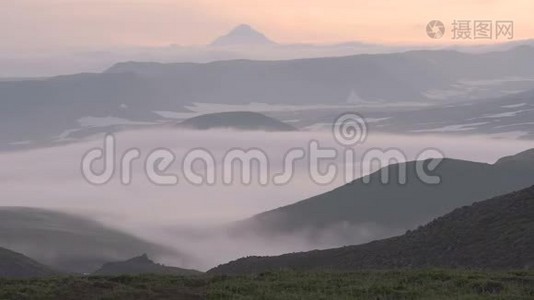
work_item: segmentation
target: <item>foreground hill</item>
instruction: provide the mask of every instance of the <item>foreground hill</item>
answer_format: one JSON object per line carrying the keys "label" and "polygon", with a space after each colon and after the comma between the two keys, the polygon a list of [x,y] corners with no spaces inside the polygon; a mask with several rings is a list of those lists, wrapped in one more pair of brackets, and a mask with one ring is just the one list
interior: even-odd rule
{"label": "foreground hill", "polygon": [[534,269],[534,186],[527,189],[473,204],[471,206],[459,208],[448,214],[433,221],[427,225],[397,237],[372,242],[367,244],[326,250],[290,254],[274,257],[248,257],[216,267],[208,272],[212,274],[232,274],[255,273],[279,269],[316,270],[349,270],[405,268],[466,268],[499,269]]}
{"label": "foreground hill", "polygon": [[161,246],[143,240],[125,233],[105,226],[99,223],[73,215],[52,211],[33,208],[3,207],[0,210],[0,245],[16,251],[20,251],[45,264],[61,270],[73,272],[86,273],[94,271],[107,262],[130,258],[140,253],[148,253],[156,257],[167,255],[180,256],[180,254]]}
{"label": "foreground hill", "polygon": [[[440,176],[441,182],[436,185],[429,185],[420,180],[416,171],[416,162],[392,165],[370,175],[370,182],[366,183],[362,178],[331,191],[299,202],[263,213],[233,225],[231,229],[238,234],[282,235],[294,233],[307,234],[311,238],[320,238],[321,232],[329,232],[329,238],[339,239],[337,246],[362,242],[355,229],[360,226],[378,228],[386,234],[381,237],[386,237],[388,232],[400,233],[423,224],[456,208],[531,186],[534,175],[534,164],[528,154],[534,150],[529,151],[503,159],[494,165],[490,164],[450,159],[445,159],[431,174]],[[399,170],[406,166],[406,184],[399,184]],[[389,183],[381,184],[380,177],[385,172],[389,172]]]}
{"label": "foreground hill", "polygon": [[203,273],[195,270],[184,269],[175,267],[170,267],[154,263],[145,253],[144,255],[138,256],[125,261],[119,262],[106,263],[100,269],[93,273],[93,275],[102,275],[106,276],[115,275],[129,275],[150,274],[173,275],[199,275]]}
{"label": "foreground hill", "polygon": [[11,278],[31,278],[51,276],[60,274],[59,272],[55,271],[50,268],[39,263],[21,254],[4,248],[0,248],[0,277]]}
{"label": "foreground hill", "polygon": [[243,112],[227,112],[207,114],[188,119],[178,124],[179,127],[202,130],[213,129],[222,129],[226,128],[230,129],[247,130],[276,131],[295,131],[297,128],[259,113],[242,111]]}

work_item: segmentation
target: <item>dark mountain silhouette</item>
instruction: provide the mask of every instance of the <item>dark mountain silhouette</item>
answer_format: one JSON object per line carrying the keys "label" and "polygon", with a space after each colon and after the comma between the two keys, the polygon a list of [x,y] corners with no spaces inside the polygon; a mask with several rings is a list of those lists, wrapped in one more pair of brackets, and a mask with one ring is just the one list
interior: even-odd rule
{"label": "dark mountain silhouette", "polygon": [[278,269],[319,270],[351,270],[374,269],[409,268],[454,268],[513,269],[534,268],[534,186],[523,190],[460,208],[433,221],[427,225],[397,237],[372,242],[367,244],[326,250],[290,254],[274,257],[255,257],[243,258],[215,268],[209,271],[210,274],[231,274],[254,273]]}
{"label": "dark mountain silhouette", "polygon": [[271,118],[259,113],[242,111],[243,112],[227,112],[207,114],[191,118],[181,122],[178,126],[186,128],[204,130],[208,129],[225,128],[245,130],[279,131],[294,131],[296,128],[273,118]]}
{"label": "dark mountain silhouette", "polygon": [[270,46],[277,45],[263,34],[257,31],[249,25],[245,24],[241,24],[233,29],[227,34],[218,38],[211,43],[210,46]]}
{"label": "dark mountain silhouette", "polygon": [[3,248],[0,248],[0,278],[32,278],[59,275],[60,273],[27,257],[22,254]]}
{"label": "dark mountain silhouette", "polygon": [[25,254],[45,264],[60,270],[81,273],[91,273],[107,262],[129,258],[139,253],[145,252],[157,257],[167,255],[188,260],[188,256],[162,246],[148,242],[123,232],[105,226],[96,222],[70,214],[34,208],[2,207],[0,211],[0,245]]}
{"label": "dark mountain silhouette", "polygon": [[198,275],[203,273],[199,271],[179,268],[175,267],[170,267],[155,263],[145,254],[120,262],[113,262],[104,264],[101,268],[91,275],[100,275],[104,276],[117,275],[126,275],[149,274],[183,275]]}
{"label": "dark mountain silhouette", "polygon": [[[401,232],[425,223],[455,208],[531,186],[534,175],[534,165],[525,154],[530,151],[504,159],[493,165],[489,164],[451,159],[444,159],[431,174],[442,178],[438,185],[429,185],[420,180],[416,171],[416,162],[390,165],[370,175],[368,184],[361,178],[334,190],[296,203],[269,211],[232,225],[232,230],[239,234],[284,235],[292,233],[305,234],[314,239],[323,230],[338,226],[337,234],[346,228],[346,236],[341,235],[341,245],[362,241],[357,239],[351,240],[352,226],[372,225],[384,228],[390,232]],[[403,176],[402,167],[406,168],[406,184],[400,184],[399,176]],[[388,174],[389,182],[384,185],[381,181],[382,174]],[[510,164],[505,161],[520,161],[521,163]]]}

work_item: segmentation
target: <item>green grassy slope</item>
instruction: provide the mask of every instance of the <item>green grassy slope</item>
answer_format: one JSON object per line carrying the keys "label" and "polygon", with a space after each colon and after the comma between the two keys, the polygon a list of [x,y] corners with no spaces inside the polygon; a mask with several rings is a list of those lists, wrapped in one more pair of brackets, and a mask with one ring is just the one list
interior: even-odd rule
{"label": "green grassy slope", "polygon": [[26,280],[0,280],[0,299],[12,300],[43,299],[83,300],[88,299],[229,299],[237,300],[250,299],[412,299],[532,299],[534,295],[534,272],[491,272],[432,270],[404,271],[365,271],[353,273],[304,273],[284,272],[266,273],[255,276],[181,277],[158,275],[102,277],[79,277]]}

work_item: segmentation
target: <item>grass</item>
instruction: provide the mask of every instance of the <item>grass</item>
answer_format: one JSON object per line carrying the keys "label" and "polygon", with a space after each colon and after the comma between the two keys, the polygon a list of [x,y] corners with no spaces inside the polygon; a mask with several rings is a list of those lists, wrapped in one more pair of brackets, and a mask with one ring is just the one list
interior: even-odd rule
{"label": "grass", "polygon": [[399,271],[366,271],[347,273],[325,272],[269,272],[252,276],[208,276],[186,277],[155,275],[99,277],[64,277],[41,279],[20,280],[0,279],[0,299],[78,299],[215,299],[264,299],[269,300],[284,299],[534,299],[534,271],[489,272],[450,270],[401,270]]}

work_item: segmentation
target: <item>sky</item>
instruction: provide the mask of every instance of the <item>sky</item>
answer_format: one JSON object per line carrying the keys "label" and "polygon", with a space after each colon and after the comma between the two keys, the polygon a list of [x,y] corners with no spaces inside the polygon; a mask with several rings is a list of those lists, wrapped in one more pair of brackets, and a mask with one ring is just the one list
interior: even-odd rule
{"label": "sky", "polygon": [[328,43],[358,40],[377,43],[395,44],[402,43],[454,43],[449,35],[439,40],[432,40],[426,36],[425,27],[428,22],[435,19],[443,21],[448,30],[454,20],[514,20],[514,39],[534,38],[534,0],[479,0],[465,1],[455,0],[441,1],[411,0],[402,1],[382,0],[225,0],[1,0],[0,5],[0,35],[3,40],[0,44],[0,53],[8,51],[40,51],[54,49],[80,48],[99,49],[113,47],[183,45],[202,45],[225,33],[238,24],[248,23],[279,43]]}

